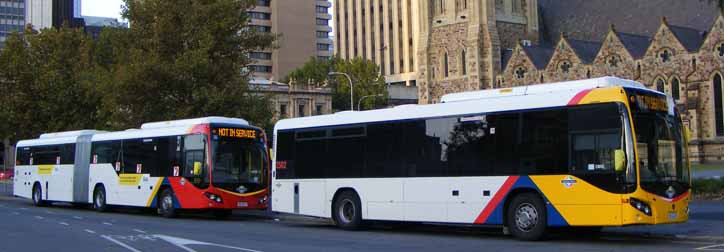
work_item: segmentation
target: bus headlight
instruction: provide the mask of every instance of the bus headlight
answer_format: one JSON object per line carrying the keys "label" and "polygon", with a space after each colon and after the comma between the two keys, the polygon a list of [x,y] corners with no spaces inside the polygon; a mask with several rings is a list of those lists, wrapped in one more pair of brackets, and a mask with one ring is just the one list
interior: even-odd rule
{"label": "bus headlight", "polygon": [[267,196],[263,196],[265,197],[259,198],[258,203],[259,204],[264,204],[266,203],[268,199]]}
{"label": "bus headlight", "polygon": [[652,215],[651,207],[646,203],[638,199],[634,198],[630,198],[629,201],[632,207],[633,207],[640,211],[649,216],[653,216]]}
{"label": "bus headlight", "polygon": [[211,200],[216,202],[220,204],[222,203],[222,200],[220,196],[207,192],[204,192],[204,195]]}

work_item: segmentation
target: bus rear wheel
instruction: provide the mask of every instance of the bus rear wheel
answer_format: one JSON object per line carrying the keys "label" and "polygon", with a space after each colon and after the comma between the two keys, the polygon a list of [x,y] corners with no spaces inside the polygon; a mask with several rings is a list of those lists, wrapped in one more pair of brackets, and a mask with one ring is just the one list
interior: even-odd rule
{"label": "bus rear wheel", "polygon": [[43,207],[47,205],[47,202],[42,199],[42,189],[40,185],[36,184],[33,188],[32,192],[32,196],[33,204],[38,207]]}
{"label": "bus rear wheel", "polygon": [[103,186],[99,186],[94,190],[93,203],[93,209],[99,212],[104,212],[108,210],[107,199],[105,190]]}
{"label": "bus rear wheel", "polygon": [[517,239],[530,241],[539,240],[545,237],[544,236],[547,228],[547,214],[544,202],[537,194],[531,193],[522,193],[513,198],[507,209],[507,225],[512,235]]}
{"label": "bus rear wheel", "polygon": [[351,191],[342,191],[333,203],[333,207],[332,216],[334,221],[337,226],[343,229],[352,230],[359,229],[362,224],[362,214],[361,202],[358,196],[355,192]]}
{"label": "bus rear wheel", "polygon": [[172,218],[176,217],[176,210],[174,207],[174,196],[173,191],[169,188],[165,188],[162,192],[158,200],[158,214],[164,217],[168,218]]}

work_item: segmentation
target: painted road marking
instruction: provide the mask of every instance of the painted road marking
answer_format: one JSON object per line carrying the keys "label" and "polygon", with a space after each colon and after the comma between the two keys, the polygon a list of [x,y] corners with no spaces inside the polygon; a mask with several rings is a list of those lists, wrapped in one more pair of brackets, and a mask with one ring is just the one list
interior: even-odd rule
{"label": "painted road marking", "polygon": [[60,225],[69,226],[69,224],[65,222],[59,222]]}
{"label": "painted road marking", "polygon": [[147,233],[145,231],[138,229],[133,229],[133,231],[144,234]]}
{"label": "painted road marking", "polygon": [[93,234],[97,233],[95,231],[87,229],[86,229],[83,231]]}
{"label": "painted road marking", "polygon": [[724,251],[724,244],[717,244],[713,245],[696,248],[696,250],[713,251]]}
{"label": "painted road marking", "polygon": [[114,243],[129,250],[133,252],[141,252],[141,251],[134,248],[113,238],[109,236],[105,235],[102,235],[101,237]]}
{"label": "painted road marking", "polygon": [[114,224],[107,222],[103,222],[104,225],[109,225],[110,226]]}
{"label": "painted road marking", "polygon": [[20,213],[18,212],[12,212],[13,215],[20,215]]}
{"label": "painted road marking", "polygon": [[54,212],[50,211],[45,211],[46,214],[56,214]]}
{"label": "painted road marking", "polygon": [[33,216],[37,219],[40,220],[44,219],[44,217],[40,216]]}
{"label": "painted road marking", "polygon": [[172,244],[189,252],[195,252],[197,251],[186,246],[193,245],[199,245],[231,249],[241,251],[256,252],[260,252],[262,251],[250,249],[232,246],[204,242],[186,239],[175,237],[163,235],[155,235],[155,237],[163,240]]}
{"label": "painted road marking", "polygon": [[74,219],[82,220],[83,218],[79,216],[73,216]]}
{"label": "painted road marking", "polygon": [[28,210],[28,208],[18,208],[21,210]]}

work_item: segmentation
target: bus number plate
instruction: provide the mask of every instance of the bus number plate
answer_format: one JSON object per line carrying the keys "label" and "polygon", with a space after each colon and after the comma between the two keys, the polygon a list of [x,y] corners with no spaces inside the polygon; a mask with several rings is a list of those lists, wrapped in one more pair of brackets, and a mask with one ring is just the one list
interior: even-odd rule
{"label": "bus number plate", "polygon": [[669,212],[668,214],[668,218],[671,220],[675,220],[678,219],[678,215],[677,212]]}
{"label": "bus number plate", "polygon": [[238,202],[237,205],[237,207],[248,207],[248,202]]}

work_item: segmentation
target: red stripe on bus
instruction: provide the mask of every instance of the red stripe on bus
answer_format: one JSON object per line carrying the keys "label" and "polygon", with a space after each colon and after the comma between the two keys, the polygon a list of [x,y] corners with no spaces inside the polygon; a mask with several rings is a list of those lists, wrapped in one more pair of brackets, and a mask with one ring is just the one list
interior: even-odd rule
{"label": "red stripe on bus", "polygon": [[567,105],[571,106],[572,105],[577,105],[585,96],[591,92],[591,89],[587,89],[582,91],[577,94],[569,101]]}
{"label": "red stripe on bus", "polygon": [[484,224],[492,213],[502,200],[508,193],[517,180],[518,180],[519,176],[509,176],[498,191],[475,220],[474,223],[477,224]]}

